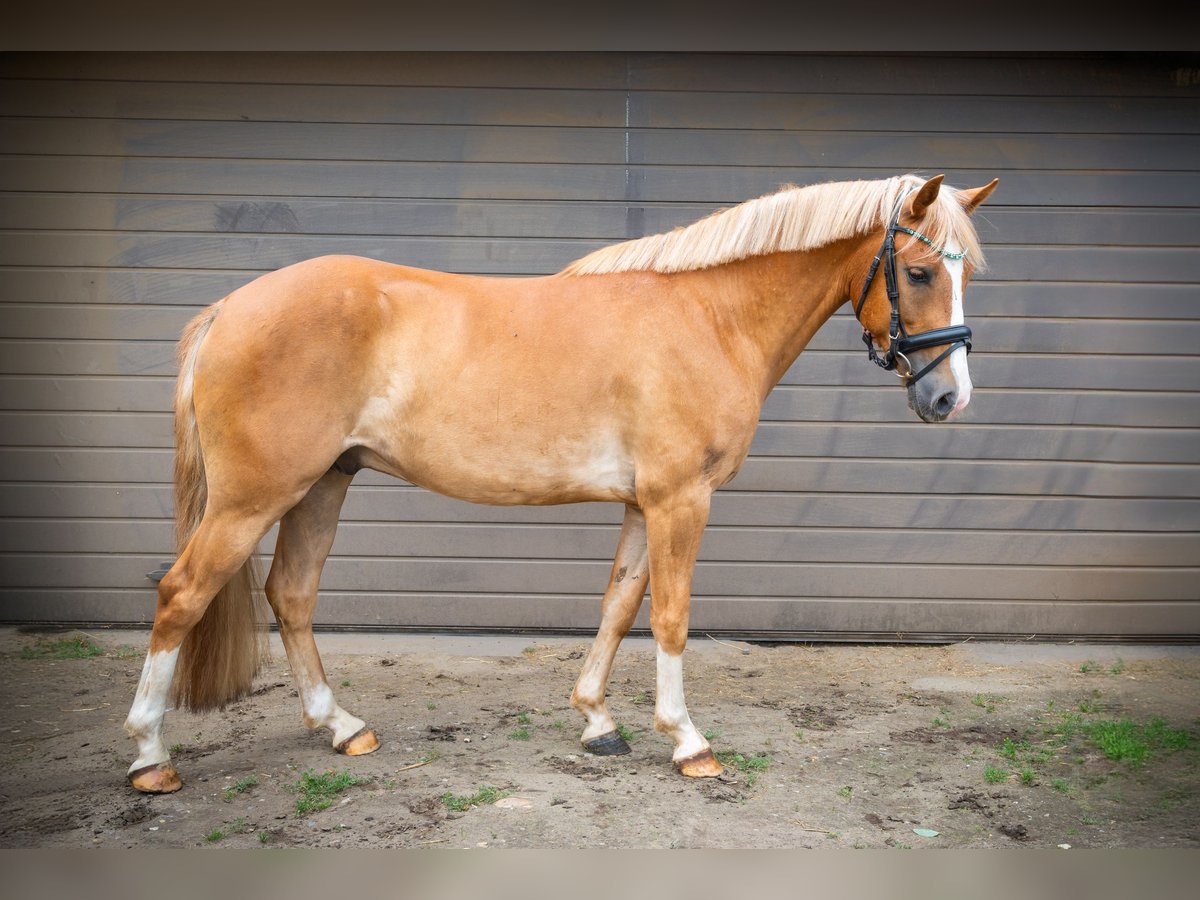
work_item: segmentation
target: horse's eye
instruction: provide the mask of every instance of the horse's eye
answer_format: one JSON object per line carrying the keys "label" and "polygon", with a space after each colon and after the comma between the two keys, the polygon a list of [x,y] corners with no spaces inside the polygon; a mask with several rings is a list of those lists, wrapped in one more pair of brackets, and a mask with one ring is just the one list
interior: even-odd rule
{"label": "horse's eye", "polygon": [[927,270],[919,268],[907,268],[906,274],[910,282],[917,284],[923,284],[929,282],[929,274]]}

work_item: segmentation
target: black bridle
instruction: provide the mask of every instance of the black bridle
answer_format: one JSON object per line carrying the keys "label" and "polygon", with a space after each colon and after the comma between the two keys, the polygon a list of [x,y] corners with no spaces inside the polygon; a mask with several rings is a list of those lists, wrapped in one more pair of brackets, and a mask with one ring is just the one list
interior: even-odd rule
{"label": "black bridle", "polygon": [[[956,325],[908,335],[900,316],[898,287],[896,278],[895,233],[900,230],[932,246],[942,256],[953,259],[961,259],[964,254],[950,252],[933,244],[926,236],[898,224],[903,198],[898,204],[886,229],[882,247],[874,258],[855,309],[856,318],[860,315],[881,260],[884,264],[886,290],[891,309],[888,334],[890,343],[886,354],[881,356],[877,351],[870,331],[864,326],[863,339],[868,349],[868,359],[885,370],[897,370],[897,359],[904,359],[907,371],[896,373],[910,385],[914,384],[957,349],[963,346],[970,353],[972,346],[972,330],[965,325]],[[907,354],[939,345],[948,345],[946,349],[915,375]]]}

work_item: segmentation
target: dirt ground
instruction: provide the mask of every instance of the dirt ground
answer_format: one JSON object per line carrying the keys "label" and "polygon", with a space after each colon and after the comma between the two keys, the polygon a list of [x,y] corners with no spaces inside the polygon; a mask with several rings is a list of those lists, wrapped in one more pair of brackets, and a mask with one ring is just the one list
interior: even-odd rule
{"label": "dirt ground", "polygon": [[[587,639],[318,633],[330,680],[343,706],[373,726],[382,744],[375,754],[350,759],[333,753],[327,733],[306,731],[279,642],[251,697],[205,716],[168,712],[165,735],[185,787],[173,795],[148,797],[130,790],[123,775],[135,754],[121,726],[134,693],[148,636],[144,631],[89,631],[84,640],[98,649],[87,658],[53,658],[64,633],[29,634],[0,629],[0,666],[5,700],[0,713],[0,848],[162,847],[629,848],[1196,848],[1200,842],[1200,646],[963,643],[949,646],[747,644],[693,636],[684,660],[689,709],[727,768],[720,779],[691,780],[673,773],[669,739],[653,731],[654,651],[649,639],[628,638],[618,654],[609,690],[610,711],[633,735],[631,754],[614,758],[588,755],[577,741],[583,720],[567,704]],[[303,781],[349,772],[328,808],[298,812]]]}

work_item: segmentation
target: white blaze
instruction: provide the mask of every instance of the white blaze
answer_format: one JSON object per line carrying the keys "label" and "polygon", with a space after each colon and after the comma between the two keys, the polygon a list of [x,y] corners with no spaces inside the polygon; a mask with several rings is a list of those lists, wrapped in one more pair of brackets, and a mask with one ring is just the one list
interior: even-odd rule
{"label": "white blaze", "polygon": [[[963,302],[964,263],[962,259],[955,259],[944,256],[943,263],[950,277],[952,290],[951,326],[963,325],[965,321]],[[967,350],[963,347],[958,347],[950,355],[950,365],[957,384],[958,397],[954,412],[956,413],[967,406],[971,398],[972,386],[967,363]],[[946,248],[948,252],[957,253],[962,250],[952,242]]]}

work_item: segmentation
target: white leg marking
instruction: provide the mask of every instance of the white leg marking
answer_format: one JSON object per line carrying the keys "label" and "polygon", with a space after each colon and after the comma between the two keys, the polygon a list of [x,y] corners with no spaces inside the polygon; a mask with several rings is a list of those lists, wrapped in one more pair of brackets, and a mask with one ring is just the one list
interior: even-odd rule
{"label": "white leg marking", "polygon": [[305,724],[312,729],[326,726],[334,733],[332,742],[335,747],[365,727],[365,722],[348,713],[338,705],[331,689],[323,678],[311,678],[307,672],[297,673],[296,680],[300,690]]}
{"label": "white leg marking", "polygon": [[169,761],[169,754],[162,740],[162,724],[166,709],[167,699],[179,651],[177,647],[171,651],[161,651],[147,654],[133,704],[125,724],[125,730],[137,742],[139,754],[129,769],[130,773],[146,766],[160,764]]}
{"label": "white leg marking", "polygon": [[603,664],[603,658],[592,659],[597,649],[593,647],[574,690],[573,705],[585,716],[587,723],[580,739],[585,742],[616,730],[616,724],[607,710],[604,701],[604,690],[607,674]]}
{"label": "white leg marking", "polygon": [[684,696],[682,666],[682,657],[669,654],[657,644],[657,688],[655,722],[656,729],[669,735],[674,739],[676,746],[672,759],[677,761],[688,758],[709,749],[709,743],[694,726],[687,711]]}
{"label": "white leg marking", "polygon": [[[968,370],[966,348],[959,347],[950,354],[950,365],[957,384],[958,394],[957,402],[952,414],[966,407],[970,400],[973,387]],[[963,300],[963,287],[964,265],[962,260],[943,257],[943,264],[951,278],[952,292],[952,309],[950,325],[961,325],[965,323]],[[946,249],[951,252],[961,252],[959,248],[951,242]]]}

